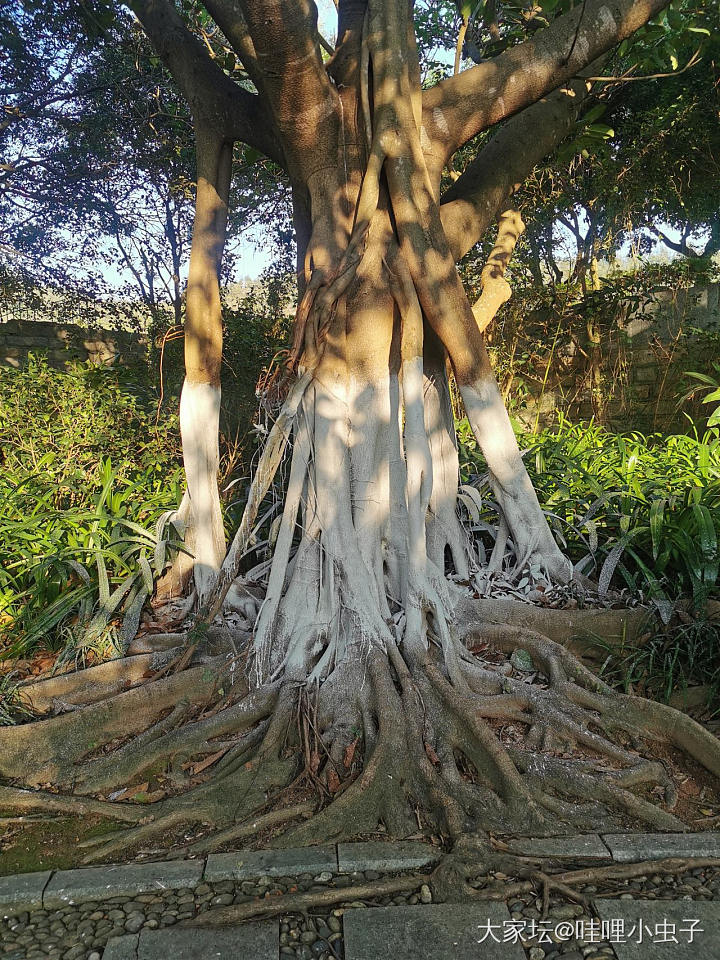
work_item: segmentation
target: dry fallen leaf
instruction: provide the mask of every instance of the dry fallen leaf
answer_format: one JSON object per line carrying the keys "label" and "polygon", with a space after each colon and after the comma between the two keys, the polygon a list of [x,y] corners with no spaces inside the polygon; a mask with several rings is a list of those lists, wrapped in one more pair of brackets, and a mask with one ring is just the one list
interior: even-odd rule
{"label": "dry fallen leaf", "polygon": [[110,794],[110,799],[114,801],[122,801],[130,799],[140,793],[147,793],[149,786],[149,782],[145,782],[139,785],[131,786],[117,793]]}
{"label": "dry fallen leaf", "polygon": [[189,769],[192,775],[197,775],[212,765],[226,753],[229,747],[224,747],[224,748],[209,756],[200,761],[188,764],[183,764],[183,769]]}
{"label": "dry fallen leaf", "polygon": [[439,764],[439,758],[435,751],[429,744],[425,743],[424,745],[426,753],[431,762],[435,765]]}
{"label": "dry fallen leaf", "polygon": [[351,767],[354,757],[355,751],[359,742],[359,738],[356,737],[345,749],[344,756],[344,765],[347,770]]}

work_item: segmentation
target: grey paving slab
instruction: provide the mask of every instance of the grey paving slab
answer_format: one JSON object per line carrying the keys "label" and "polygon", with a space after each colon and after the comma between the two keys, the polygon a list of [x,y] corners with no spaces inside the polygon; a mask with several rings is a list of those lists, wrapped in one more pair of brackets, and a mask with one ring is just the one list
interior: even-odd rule
{"label": "grey paving slab", "polygon": [[4,877],[0,877],[0,917],[7,917],[42,906],[42,894],[52,875],[52,871],[47,871]]}
{"label": "grey paving slab", "polygon": [[622,862],[631,862],[647,859],[660,859],[668,857],[698,856],[705,857],[720,857],[720,832],[704,832],[702,833],[659,833],[607,834],[603,835],[603,840],[609,848],[615,861]]}
{"label": "grey paving slab", "polygon": [[274,920],[220,928],[186,928],[174,927],[161,930],[145,930],[141,932],[137,953],[137,960],[221,960],[277,960],[279,948],[279,922]]}
{"label": "grey paving slab", "polygon": [[204,860],[179,861],[146,863],[135,863],[86,868],[58,872],[53,875],[44,892],[42,905],[47,909],[55,909],[67,904],[78,903],[88,900],[101,900],[121,896],[132,896],[164,889],[192,888],[200,882],[204,867]]}
{"label": "grey paving slab", "polygon": [[130,935],[112,938],[108,942],[102,955],[102,960],[137,960],[137,953],[139,938],[139,934]]}
{"label": "grey paving slab", "polygon": [[389,842],[377,842],[338,843],[338,864],[340,872],[345,873],[370,870],[384,872],[407,870],[421,868],[434,862],[442,856],[442,851],[432,845],[413,841]]}
{"label": "grey paving slab", "polygon": [[232,879],[251,879],[263,876],[292,876],[304,873],[318,874],[324,872],[338,872],[336,851],[334,846],[316,846],[318,847],[295,848],[282,850],[242,851],[210,855],[207,859],[204,878],[208,883]]}
{"label": "grey paving slab", "polygon": [[[597,899],[594,903],[601,921],[600,936],[612,945],[618,960],[716,960],[720,954],[720,903],[692,901],[626,901]],[[615,929],[602,929],[603,920],[607,925],[614,921]],[[642,937],[639,931],[642,923]]]}
{"label": "grey paving slab", "polygon": [[[525,952],[519,943],[503,942],[503,923],[509,920],[509,914],[504,904],[479,904],[465,905],[442,904],[427,906],[387,907],[345,910],[343,920],[346,960],[377,960],[382,957],[390,957],[394,960],[493,960],[525,960]],[[487,935],[488,923],[493,935]]]}
{"label": "grey paving slab", "polygon": [[525,856],[537,857],[605,860],[611,860],[610,851],[598,834],[587,834],[574,836],[537,838],[525,837],[505,839],[511,852]]}

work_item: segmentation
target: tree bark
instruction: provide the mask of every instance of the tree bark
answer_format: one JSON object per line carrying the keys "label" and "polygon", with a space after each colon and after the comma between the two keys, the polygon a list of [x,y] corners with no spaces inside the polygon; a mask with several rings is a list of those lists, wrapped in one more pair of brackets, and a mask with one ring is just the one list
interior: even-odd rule
{"label": "tree bark", "polygon": [[180,423],[187,488],[187,501],[182,511],[186,525],[186,545],[193,555],[180,553],[167,587],[183,584],[191,565],[198,602],[204,603],[213,587],[224,557],[226,548],[218,486],[219,450],[219,419],[221,392],[222,332],[222,314],[219,281],[225,239],[233,146],[213,130],[201,130],[197,138],[197,196],[187,291],[184,339],[185,373],[180,405]]}

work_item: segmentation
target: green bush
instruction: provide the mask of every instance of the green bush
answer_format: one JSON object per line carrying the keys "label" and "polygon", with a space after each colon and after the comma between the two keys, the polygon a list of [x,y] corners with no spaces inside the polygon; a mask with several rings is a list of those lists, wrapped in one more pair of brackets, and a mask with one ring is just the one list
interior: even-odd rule
{"label": "green bush", "polygon": [[606,681],[626,692],[636,693],[669,703],[675,693],[683,692],[693,685],[706,686],[706,704],[713,714],[720,712],[720,621],[700,616],[694,618],[685,616],[666,629],[657,630],[641,644],[624,644],[619,647],[606,645],[607,656],[600,672]]}
{"label": "green bush", "polygon": [[[644,436],[639,433],[616,435],[595,424],[572,424],[560,417],[558,427],[519,439],[526,448],[524,459],[540,501],[555,532],[580,570],[597,581],[601,594],[613,584],[643,592],[656,603],[663,620],[667,623],[677,602],[687,596],[697,611],[703,610],[707,599],[718,590],[720,518],[720,433],[716,428],[703,435]],[[466,420],[459,424],[461,468],[466,482],[477,480],[486,469]]]}
{"label": "green bush", "polygon": [[182,490],[178,423],[175,415],[156,420],[156,402],[143,372],[78,364],[65,371],[54,370],[43,358],[30,357],[22,369],[0,368],[0,540],[4,558],[0,573],[0,657],[30,652],[35,645],[82,654],[87,646],[118,645],[112,621],[122,613],[129,634],[138,618],[153,579],[163,569],[178,539],[166,527],[167,513],[178,505]]}

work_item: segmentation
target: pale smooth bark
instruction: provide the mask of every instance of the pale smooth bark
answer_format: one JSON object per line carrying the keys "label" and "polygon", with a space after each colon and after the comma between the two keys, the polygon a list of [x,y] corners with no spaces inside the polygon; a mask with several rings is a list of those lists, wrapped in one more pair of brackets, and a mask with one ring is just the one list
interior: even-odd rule
{"label": "pale smooth bark", "polygon": [[217,479],[219,463],[218,435],[221,391],[219,386],[208,383],[197,383],[186,378],[182,389],[180,405],[180,424],[185,472],[190,505],[194,552],[194,578],[199,600],[203,602],[212,587],[225,555],[225,542]]}

